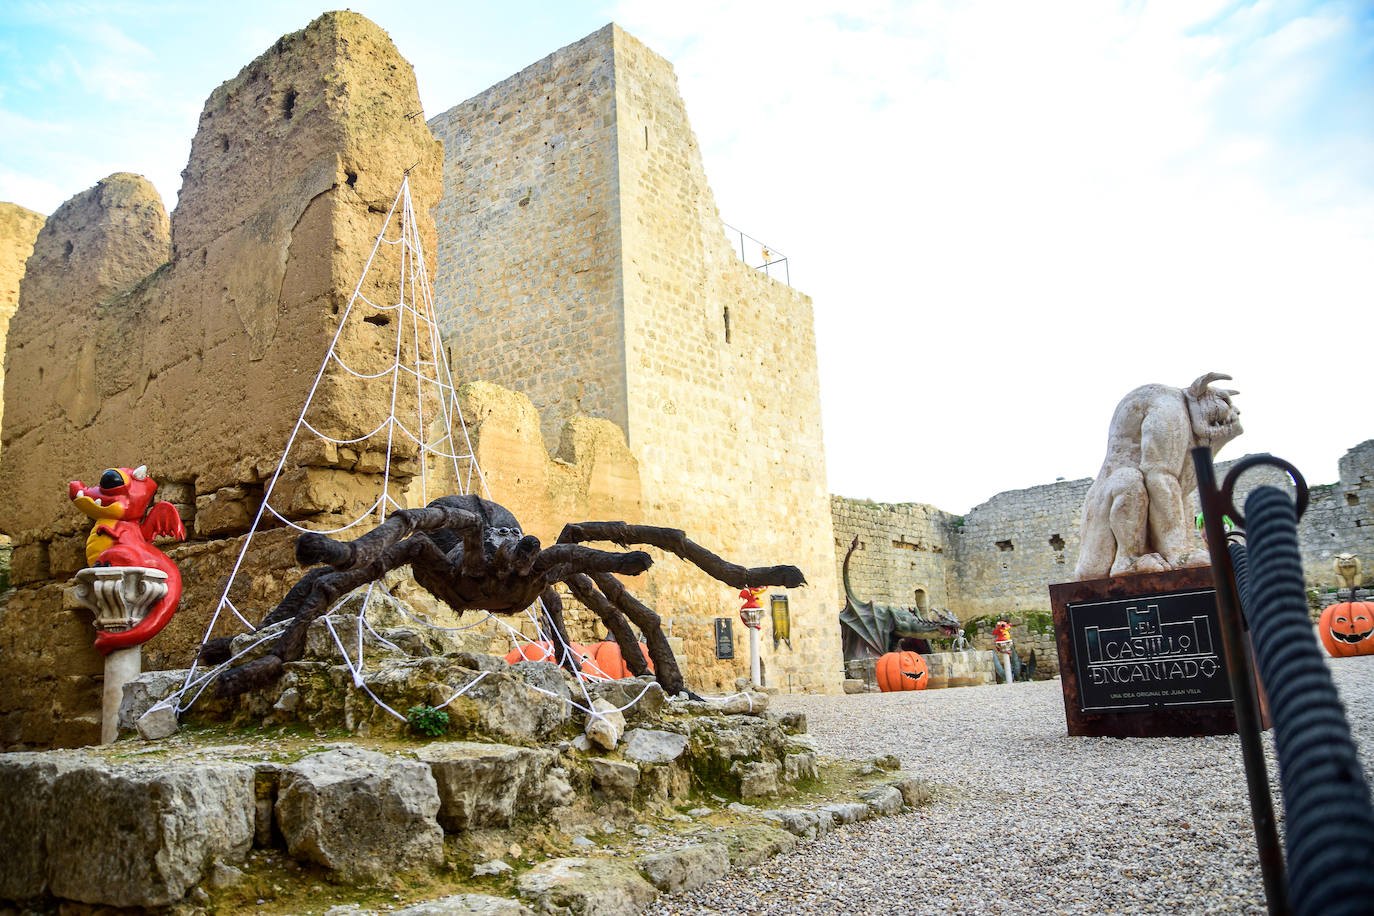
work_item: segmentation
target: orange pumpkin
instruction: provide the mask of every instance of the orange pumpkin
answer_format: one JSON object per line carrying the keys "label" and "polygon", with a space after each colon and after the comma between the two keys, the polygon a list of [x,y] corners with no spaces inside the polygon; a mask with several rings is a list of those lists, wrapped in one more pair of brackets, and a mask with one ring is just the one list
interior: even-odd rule
{"label": "orange pumpkin", "polygon": [[[533,642],[525,643],[507,653],[504,657],[507,664],[514,664],[521,661],[546,661],[557,664],[558,658],[550,642],[546,640]],[[588,650],[583,646],[574,642],[571,646],[572,650],[580,657],[586,658]]]}
{"label": "orange pumpkin", "polygon": [[929,679],[926,663],[920,654],[908,651],[886,653],[878,659],[876,670],[878,686],[882,692],[921,690],[927,687]]}
{"label": "orange pumpkin", "polygon": [[[619,646],[614,640],[605,640],[583,649],[585,659],[583,668],[591,674],[603,676],[610,679],[620,679],[634,676],[626,665]],[[648,662],[649,670],[653,672],[653,663],[648,658],[647,648],[644,643],[639,643],[640,648]]]}
{"label": "orange pumpkin", "polygon": [[1334,603],[1327,607],[1319,619],[1318,628],[1320,639],[1331,657],[1345,657],[1374,654],[1374,603],[1355,601]]}

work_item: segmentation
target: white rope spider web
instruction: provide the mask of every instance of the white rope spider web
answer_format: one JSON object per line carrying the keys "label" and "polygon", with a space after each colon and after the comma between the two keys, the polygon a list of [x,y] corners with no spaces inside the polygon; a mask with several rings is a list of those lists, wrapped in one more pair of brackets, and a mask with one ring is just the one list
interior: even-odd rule
{"label": "white rope spider web", "polygon": [[[230,592],[267,515],[292,530],[336,534],[353,529],[372,517],[380,525],[390,510],[402,508],[416,493],[399,493],[393,464],[400,441],[418,454],[419,506],[440,495],[429,491],[433,485],[464,494],[477,490],[488,499],[490,495],[462,416],[439,327],[408,180],[405,175],[272,475],[265,485],[262,499],[201,640],[207,642],[225,613],[240,621],[246,633],[259,632],[230,598]],[[333,528],[304,527],[273,501],[284,472],[295,469],[289,461],[299,442],[308,436],[338,448],[385,441],[381,488],[375,500],[358,514]],[[362,381],[391,385],[388,414],[372,431],[356,436],[334,436],[308,419],[314,401],[331,370]],[[406,717],[380,700],[365,683],[364,630],[388,646],[366,616],[376,594],[387,590],[382,582],[373,582],[345,595],[322,618],[351,674],[354,686],[366,692],[384,711],[404,721]],[[349,364],[338,351],[339,340],[351,320],[396,327],[393,357],[389,365],[377,372],[364,372]],[[409,619],[427,628],[451,632],[469,630],[494,620],[514,643],[543,643],[545,657],[555,662],[574,650],[546,622],[539,602],[525,610],[537,636],[532,639],[490,612],[462,627],[445,627],[413,614],[399,601],[395,606]],[[277,635],[267,630],[222,665],[204,668],[194,658],[180,689],[158,704],[183,715],[224,669]],[[363,292],[370,271],[389,262],[393,263],[400,278],[397,301],[385,304],[372,302]],[[366,590],[357,612],[356,646],[345,646],[331,618],[351,596]],[[583,702],[570,701],[572,706],[595,716],[584,679],[605,679],[588,670],[580,680]],[[487,676],[481,673],[462,686],[449,685],[454,691],[445,706]],[[376,311],[361,319],[359,303]],[[408,402],[411,387],[414,391],[414,405]]]}

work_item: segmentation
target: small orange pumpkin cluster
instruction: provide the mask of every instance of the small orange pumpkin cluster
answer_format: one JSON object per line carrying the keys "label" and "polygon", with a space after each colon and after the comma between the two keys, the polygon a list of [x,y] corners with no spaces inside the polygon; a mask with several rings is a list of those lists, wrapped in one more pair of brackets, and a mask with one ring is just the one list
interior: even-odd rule
{"label": "small orange pumpkin cluster", "polygon": [[1318,630],[1321,641],[1330,655],[1337,658],[1374,654],[1374,603],[1351,600],[1333,604],[1327,607],[1319,619]]}
{"label": "small orange pumpkin cluster", "polygon": [[[622,679],[633,676],[626,665],[618,644],[611,640],[605,640],[589,646],[573,642],[571,648],[581,661],[584,674],[594,678]],[[549,640],[527,643],[510,651],[505,657],[506,663],[513,664],[520,661],[546,661],[557,663],[558,658]],[[648,659],[647,648],[644,643],[640,643],[641,650],[644,654],[651,672],[654,668],[652,661]]]}

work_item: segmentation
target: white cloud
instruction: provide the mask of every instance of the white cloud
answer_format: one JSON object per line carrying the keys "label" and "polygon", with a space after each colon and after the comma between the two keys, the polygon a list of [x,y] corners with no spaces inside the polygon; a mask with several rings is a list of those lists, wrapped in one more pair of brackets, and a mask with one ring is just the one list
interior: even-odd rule
{"label": "white cloud", "polygon": [[[1210,368],[1233,373],[1253,423],[1237,454],[1263,441],[1304,447],[1314,431],[1259,400],[1298,385],[1318,392],[1326,386],[1315,366],[1294,377],[1290,323],[1327,324],[1367,302],[1374,208],[1367,132],[1346,148],[1347,168],[1279,179],[1300,157],[1331,157],[1333,148],[1320,137],[1293,140],[1286,128],[1319,108],[1333,43],[1349,40],[1350,24],[1339,15],[1214,4],[825,3],[670,6],[634,0],[621,5],[616,20],[674,63],[724,218],[790,255],[792,282],[816,298],[831,488],[846,495],[929,501],[956,510],[1008,487],[1095,473],[1111,407],[1130,387],[1154,380],[1183,385]],[[1311,472],[1319,482],[1334,475],[1334,456],[1370,431],[1323,429],[1325,466]]]}

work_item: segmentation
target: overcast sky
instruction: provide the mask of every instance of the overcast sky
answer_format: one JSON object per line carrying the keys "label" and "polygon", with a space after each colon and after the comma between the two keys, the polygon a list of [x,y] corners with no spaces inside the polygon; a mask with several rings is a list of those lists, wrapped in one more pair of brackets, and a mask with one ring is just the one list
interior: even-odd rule
{"label": "overcast sky", "polygon": [[[1293,461],[1313,483],[1335,482],[1339,456],[1374,433],[1369,343],[1374,301],[1374,5],[1366,0],[1332,2],[1111,1],[892,2],[834,0],[577,3],[350,3],[378,23],[415,67],[429,118],[613,20],[673,62],[722,217],[788,257],[792,284],[815,299],[830,490],[849,497],[930,503],[960,513],[1000,491],[1097,473],[1112,407],[1130,388],[1152,381],[1183,386],[1210,369],[1232,374],[1247,431],[1221,457],[1267,450]],[[0,198],[46,213],[115,170],[148,176],[172,208],[204,99],[283,34],[303,27],[326,6],[296,2],[8,2],[0,4]]]}

